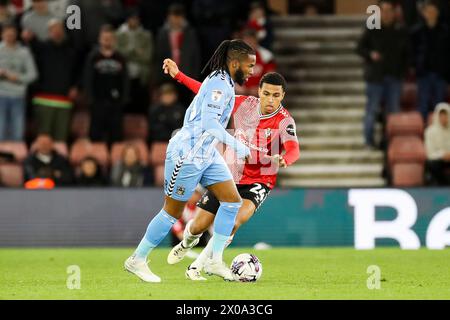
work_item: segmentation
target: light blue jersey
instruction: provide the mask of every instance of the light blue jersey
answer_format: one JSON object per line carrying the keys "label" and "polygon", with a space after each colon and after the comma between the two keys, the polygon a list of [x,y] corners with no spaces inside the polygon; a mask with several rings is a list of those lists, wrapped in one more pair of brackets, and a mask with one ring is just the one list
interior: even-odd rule
{"label": "light blue jersey", "polygon": [[215,148],[219,141],[234,148],[239,158],[243,158],[249,154],[250,150],[228,133],[225,129],[230,119],[234,104],[235,94],[233,81],[227,72],[215,71],[207,77],[186,112],[183,125],[180,131],[170,140],[166,155],[165,170],[165,194],[177,200],[186,201],[190,198],[198,183],[207,186],[223,181],[232,180],[232,176],[223,158]]}

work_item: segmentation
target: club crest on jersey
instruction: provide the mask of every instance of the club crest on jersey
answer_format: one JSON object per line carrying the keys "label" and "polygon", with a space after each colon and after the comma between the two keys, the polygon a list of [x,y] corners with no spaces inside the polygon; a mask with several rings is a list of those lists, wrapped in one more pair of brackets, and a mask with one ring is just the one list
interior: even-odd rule
{"label": "club crest on jersey", "polygon": [[179,186],[176,191],[176,194],[182,196],[185,194],[185,188],[181,186]]}
{"label": "club crest on jersey", "polygon": [[223,92],[220,90],[212,90],[212,94],[211,98],[213,102],[219,102],[221,99],[223,95]]}
{"label": "club crest on jersey", "polygon": [[272,132],[271,128],[267,128],[266,130],[265,128],[265,137],[268,138],[271,136]]}

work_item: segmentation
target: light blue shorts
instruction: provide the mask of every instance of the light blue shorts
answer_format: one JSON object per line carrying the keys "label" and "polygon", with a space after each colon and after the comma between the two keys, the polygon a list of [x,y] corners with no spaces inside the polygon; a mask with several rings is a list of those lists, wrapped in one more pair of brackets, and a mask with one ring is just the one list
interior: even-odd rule
{"label": "light blue shorts", "polygon": [[178,156],[171,156],[168,151],[165,162],[164,183],[164,188],[165,194],[175,200],[182,201],[186,201],[190,199],[198,184],[200,184],[205,187],[233,179],[232,175],[224,159],[218,152],[214,152],[211,158],[206,161],[195,160],[188,160]]}

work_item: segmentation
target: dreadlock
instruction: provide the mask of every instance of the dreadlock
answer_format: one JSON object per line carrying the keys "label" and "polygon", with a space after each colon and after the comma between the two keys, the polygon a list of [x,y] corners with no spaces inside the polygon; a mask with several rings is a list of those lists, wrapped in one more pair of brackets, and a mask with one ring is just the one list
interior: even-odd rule
{"label": "dreadlock", "polygon": [[235,40],[225,40],[221,43],[203,69],[201,74],[204,74],[209,71],[218,71],[216,72],[225,71],[229,73],[227,62],[230,60],[235,59],[241,60],[243,55],[255,55],[255,50],[242,40],[237,39]]}

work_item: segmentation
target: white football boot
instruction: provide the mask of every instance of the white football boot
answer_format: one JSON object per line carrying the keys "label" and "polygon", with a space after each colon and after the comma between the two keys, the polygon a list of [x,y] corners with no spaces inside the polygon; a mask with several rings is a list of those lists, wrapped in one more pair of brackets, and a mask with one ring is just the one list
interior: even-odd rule
{"label": "white football boot", "polygon": [[221,261],[222,262],[217,262],[212,259],[208,259],[205,264],[204,266],[204,270],[206,274],[211,275],[216,275],[223,278],[224,280],[229,281],[234,281],[234,279],[231,270],[226,266],[225,262]]}
{"label": "white football boot", "polygon": [[185,273],[186,278],[190,280],[197,281],[206,281],[207,279],[202,276],[201,277],[201,273],[199,269],[190,265],[189,265]]}
{"label": "white football boot", "polygon": [[196,246],[200,240],[200,237],[193,242],[191,247],[187,247],[187,248],[183,246],[183,242],[181,242],[174,247],[172,249],[169,254],[168,253],[167,260],[168,264],[172,264],[170,265],[176,264],[182,261],[186,255],[191,249],[192,248]]}
{"label": "white football boot", "polygon": [[157,283],[161,282],[161,278],[152,273],[148,266],[146,261],[142,259],[136,259],[135,255],[132,255],[125,261],[124,266],[127,271],[134,274],[142,280],[146,282]]}

